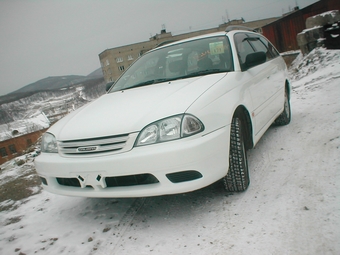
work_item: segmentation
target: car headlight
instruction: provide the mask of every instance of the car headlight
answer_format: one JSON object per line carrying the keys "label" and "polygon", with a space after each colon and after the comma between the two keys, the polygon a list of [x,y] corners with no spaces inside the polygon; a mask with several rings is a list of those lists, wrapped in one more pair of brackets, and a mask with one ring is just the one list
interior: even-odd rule
{"label": "car headlight", "polygon": [[186,114],[182,114],[160,120],[153,123],[145,127],[141,132],[138,137],[135,145],[138,146],[146,145],[164,142],[178,139],[196,134],[204,130],[204,126],[200,120],[195,117],[191,115]]}
{"label": "car headlight", "polygon": [[45,133],[42,138],[41,147],[41,151],[47,153],[58,153],[57,142],[55,136],[50,133]]}

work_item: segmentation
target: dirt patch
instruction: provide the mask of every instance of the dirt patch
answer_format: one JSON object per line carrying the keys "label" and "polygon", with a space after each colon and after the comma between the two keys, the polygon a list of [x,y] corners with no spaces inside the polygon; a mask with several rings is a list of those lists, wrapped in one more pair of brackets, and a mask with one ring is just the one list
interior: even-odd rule
{"label": "dirt patch", "polygon": [[[0,203],[1,203],[7,200],[18,201],[29,197],[34,194],[40,193],[41,189],[41,181],[38,175],[33,171],[31,171],[26,174],[15,179],[7,182],[0,186]],[[11,203],[0,205],[0,211],[13,210],[17,208]]]}
{"label": "dirt patch", "polygon": [[18,216],[16,217],[7,219],[6,224],[5,222],[5,226],[8,225],[16,223],[21,221],[21,217],[23,216]]}

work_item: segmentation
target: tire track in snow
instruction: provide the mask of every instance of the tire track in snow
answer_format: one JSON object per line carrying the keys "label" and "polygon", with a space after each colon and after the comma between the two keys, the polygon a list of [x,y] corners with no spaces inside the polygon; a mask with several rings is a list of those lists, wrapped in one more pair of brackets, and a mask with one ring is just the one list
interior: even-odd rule
{"label": "tire track in snow", "polygon": [[[248,150],[248,164],[251,183],[251,185],[255,187],[262,186],[262,182],[266,181],[265,180],[265,177],[271,164],[271,159],[270,154],[268,150],[268,148],[263,148],[263,146],[259,146],[257,145],[256,147],[250,150]],[[259,144],[262,144],[262,141],[260,141]]]}
{"label": "tire track in snow", "polygon": [[101,243],[95,254],[107,255],[111,254],[111,255],[115,254],[115,251],[120,244],[125,232],[131,225],[134,218],[138,212],[143,206],[145,202],[145,198],[136,198],[135,200],[116,226],[113,230],[113,233],[109,235],[107,239],[102,242]]}

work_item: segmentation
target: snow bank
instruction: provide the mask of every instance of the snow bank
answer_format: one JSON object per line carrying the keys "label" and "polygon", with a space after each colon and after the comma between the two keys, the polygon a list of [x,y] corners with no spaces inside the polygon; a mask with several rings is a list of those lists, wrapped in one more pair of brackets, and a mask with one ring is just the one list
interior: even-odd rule
{"label": "snow bank", "polygon": [[[50,126],[50,122],[46,116],[43,112],[38,113],[26,119],[14,121],[10,123],[0,125],[0,141],[2,141],[10,139],[16,136],[24,135],[30,133],[44,129],[49,127]],[[16,131],[14,135],[13,131]]]}
{"label": "snow bank", "polygon": [[335,79],[340,77],[340,50],[329,50],[322,48],[315,48],[309,55],[304,56],[300,53],[293,63],[289,71],[289,74],[291,78],[291,82],[293,83],[293,89],[301,86],[307,85],[312,82],[319,81],[325,81],[331,79]]}

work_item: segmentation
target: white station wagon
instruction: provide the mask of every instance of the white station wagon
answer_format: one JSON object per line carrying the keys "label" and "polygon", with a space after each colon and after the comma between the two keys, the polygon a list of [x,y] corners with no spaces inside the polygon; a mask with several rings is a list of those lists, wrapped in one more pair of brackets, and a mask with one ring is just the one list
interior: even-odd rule
{"label": "white station wagon", "polygon": [[141,197],[188,192],[202,188],[222,179],[226,190],[230,192],[245,191],[249,184],[249,177],[246,151],[254,146],[272,124],[285,125],[289,123],[291,118],[290,103],[290,84],[287,78],[287,69],[284,61],[272,44],[259,33],[232,28],[226,31],[205,35],[167,44],[147,52],[132,64],[103,96],[66,116],[50,128],[43,136],[40,155],[35,160],[36,169],[42,181],[43,187],[50,192],[63,195],[90,197]]}

